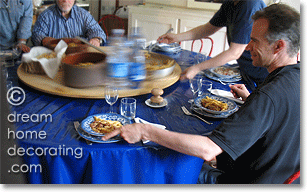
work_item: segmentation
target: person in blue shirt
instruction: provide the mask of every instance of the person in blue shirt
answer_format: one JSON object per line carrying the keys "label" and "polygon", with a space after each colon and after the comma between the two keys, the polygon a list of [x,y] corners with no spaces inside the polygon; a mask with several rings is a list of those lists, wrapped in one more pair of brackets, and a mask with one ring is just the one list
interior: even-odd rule
{"label": "person in blue shirt", "polygon": [[8,50],[13,48],[16,46],[24,52],[29,52],[31,48],[26,45],[27,39],[31,37],[31,30],[33,15],[33,6],[31,0],[0,0],[0,21],[1,19],[0,26],[1,30],[0,31],[0,50]]}
{"label": "person in blue shirt", "polygon": [[102,45],[106,40],[106,35],[97,22],[88,11],[75,5],[75,0],[56,0],[56,4],[51,6],[40,14],[33,28],[33,33],[32,40],[34,45],[37,46],[41,45],[45,46],[49,45],[51,41],[55,39],[70,38],[74,38],[78,36],[87,40],[92,44],[96,46]]}
{"label": "person in blue shirt", "polygon": [[261,0],[254,1],[246,0],[239,1],[237,0],[226,0],[217,12],[208,23],[204,24],[186,32],[177,34],[166,34],[159,37],[158,42],[161,38],[161,42],[169,43],[200,39],[211,35],[215,33],[223,27],[227,27],[227,36],[229,47],[229,49],[210,59],[201,63],[188,68],[183,72],[180,79],[182,80],[187,79],[191,79],[198,73],[203,70],[223,65],[233,60],[237,60],[240,68],[241,74],[248,85],[249,85],[252,91],[255,87],[255,85],[260,85],[268,74],[267,70],[262,67],[253,67],[251,57],[249,51],[244,50],[250,40],[250,35],[253,23],[251,17],[255,12],[266,7],[265,3]]}

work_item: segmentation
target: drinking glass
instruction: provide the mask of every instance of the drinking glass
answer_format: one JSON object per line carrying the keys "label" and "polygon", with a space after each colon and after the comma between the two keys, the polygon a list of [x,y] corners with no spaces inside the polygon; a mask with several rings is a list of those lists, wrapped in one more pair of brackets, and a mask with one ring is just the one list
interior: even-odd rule
{"label": "drinking glass", "polygon": [[118,89],[116,87],[112,86],[106,86],[105,89],[105,98],[106,102],[110,105],[110,113],[114,113],[113,110],[113,104],[115,104],[118,99]]}
{"label": "drinking glass", "polygon": [[198,92],[198,96],[202,96],[202,95],[207,93],[211,93],[212,87],[212,83],[211,81],[202,79],[201,83],[201,87],[199,91]]}
{"label": "drinking glass", "polygon": [[120,109],[121,115],[122,115],[130,120],[134,119],[136,114],[136,99],[132,98],[122,98],[121,100]]}
{"label": "drinking glass", "polygon": [[207,60],[207,53],[197,53],[197,55],[195,57],[195,63],[197,64],[203,62]]}
{"label": "drinking glass", "polygon": [[202,76],[198,75],[196,75],[193,79],[189,79],[189,82],[191,90],[193,94],[193,99],[190,99],[189,102],[191,102],[195,99],[195,95],[197,95],[196,93],[201,89],[202,83],[201,84],[202,80]]}
{"label": "drinking glass", "polygon": [[19,58],[22,52],[21,48],[17,45],[19,44],[18,43],[14,44],[14,46],[12,48],[12,55],[13,59],[15,59]]}

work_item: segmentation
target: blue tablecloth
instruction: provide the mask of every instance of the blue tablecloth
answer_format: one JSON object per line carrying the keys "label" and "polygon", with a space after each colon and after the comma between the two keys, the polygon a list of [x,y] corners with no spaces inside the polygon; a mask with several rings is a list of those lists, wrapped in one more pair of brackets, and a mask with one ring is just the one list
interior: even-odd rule
{"label": "blue tablecloth", "polygon": [[[19,106],[11,106],[11,114],[48,114],[52,114],[52,121],[32,122],[15,122],[16,131],[46,131],[46,139],[18,139],[20,146],[16,146],[16,150],[20,147],[24,149],[33,149],[29,155],[20,155],[27,169],[27,179],[30,184],[76,184],[81,183],[104,184],[195,184],[203,163],[202,159],[177,152],[151,142],[144,144],[140,143],[132,144],[122,141],[115,143],[94,143],[90,146],[78,135],[72,123],[76,121],[80,122],[88,116],[109,111],[109,106],[104,99],[81,99],[58,96],[41,92],[27,86],[19,81],[16,74],[17,66],[8,68],[10,81],[12,81],[14,86],[19,86],[26,92],[25,102]],[[209,125],[194,117],[184,115],[180,107],[183,106],[190,107],[188,100],[193,97],[187,80],[177,82],[164,90],[163,97],[169,102],[165,108],[150,108],[144,102],[153,95],[149,94],[134,97],[137,101],[137,112],[136,116],[148,121],[165,125],[168,130],[185,133],[202,135],[211,131],[223,120],[203,117],[214,124]],[[196,53],[183,50],[180,54],[168,55],[176,60],[181,66],[182,70],[193,64]],[[214,88],[229,90],[228,86],[212,80]],[[119,114],[119,99],[114,106]],[[47,150],[44,154],[42,149]],[[70,149],[74,151],[65,151]]]}

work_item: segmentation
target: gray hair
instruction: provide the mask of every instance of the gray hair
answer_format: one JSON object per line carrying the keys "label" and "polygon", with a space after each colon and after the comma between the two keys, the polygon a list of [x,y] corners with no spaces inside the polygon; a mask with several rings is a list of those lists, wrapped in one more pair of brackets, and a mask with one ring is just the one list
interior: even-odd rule
{"label": "gray hair", "polygon": [[255,21],[262,18],[269,20],[269,25],[267,33],[266,38],[270,44],[282,39],[286,41],[288,45],[287,50],[288,56],[292,57],[296,56],[300,48],[300,15],[298,11],[291,7],[281,3],[273,4],[261,10],[256,12],[251,18]]}

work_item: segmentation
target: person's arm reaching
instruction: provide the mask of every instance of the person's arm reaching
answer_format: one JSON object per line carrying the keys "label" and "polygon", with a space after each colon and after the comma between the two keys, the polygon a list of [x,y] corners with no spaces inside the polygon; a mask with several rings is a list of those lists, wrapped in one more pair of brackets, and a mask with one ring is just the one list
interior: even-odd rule
{"label": "person's arm reaching", "polygon": [[221,66],[229,62],[230,61],[238,59],[241,56],[245,49],[247,45],[248,44],[243,44],[231,43],[229,49],[224,51],[215,57],[203,62],[188,68],[181,74],[180,80],[188,79],[192,79],[196,74],[203,70],[215,67]]}
{"label": "person's arm reaching", "polygon": [[177,34],[169,33],[162,35],[156,40],[161,42],[159,43],[165,43],[169,44],[171,43],[184,41],[191,40],[195,40],[210,36],[220,29],[222,28],[220,27],[216,27],[209,23],[206,23],[206,24],[199,26],[190,30],[189,31]]}
{"label": "person's arm reaching", "polygon": [[118,129],[102,137],[103,140],[107,140],[119,134],[129,143],[135,143],[141,140],[149,140],[158,144],[185,154],[195,156],[203,159],[207,161],[212,161],[218,154],[222,153],[222,149],[211,140],[208,137],[197,135],[178,133],[166,130],[160,129],[148,124],[141,124],[132,124],[126,125],[120,129]]}

